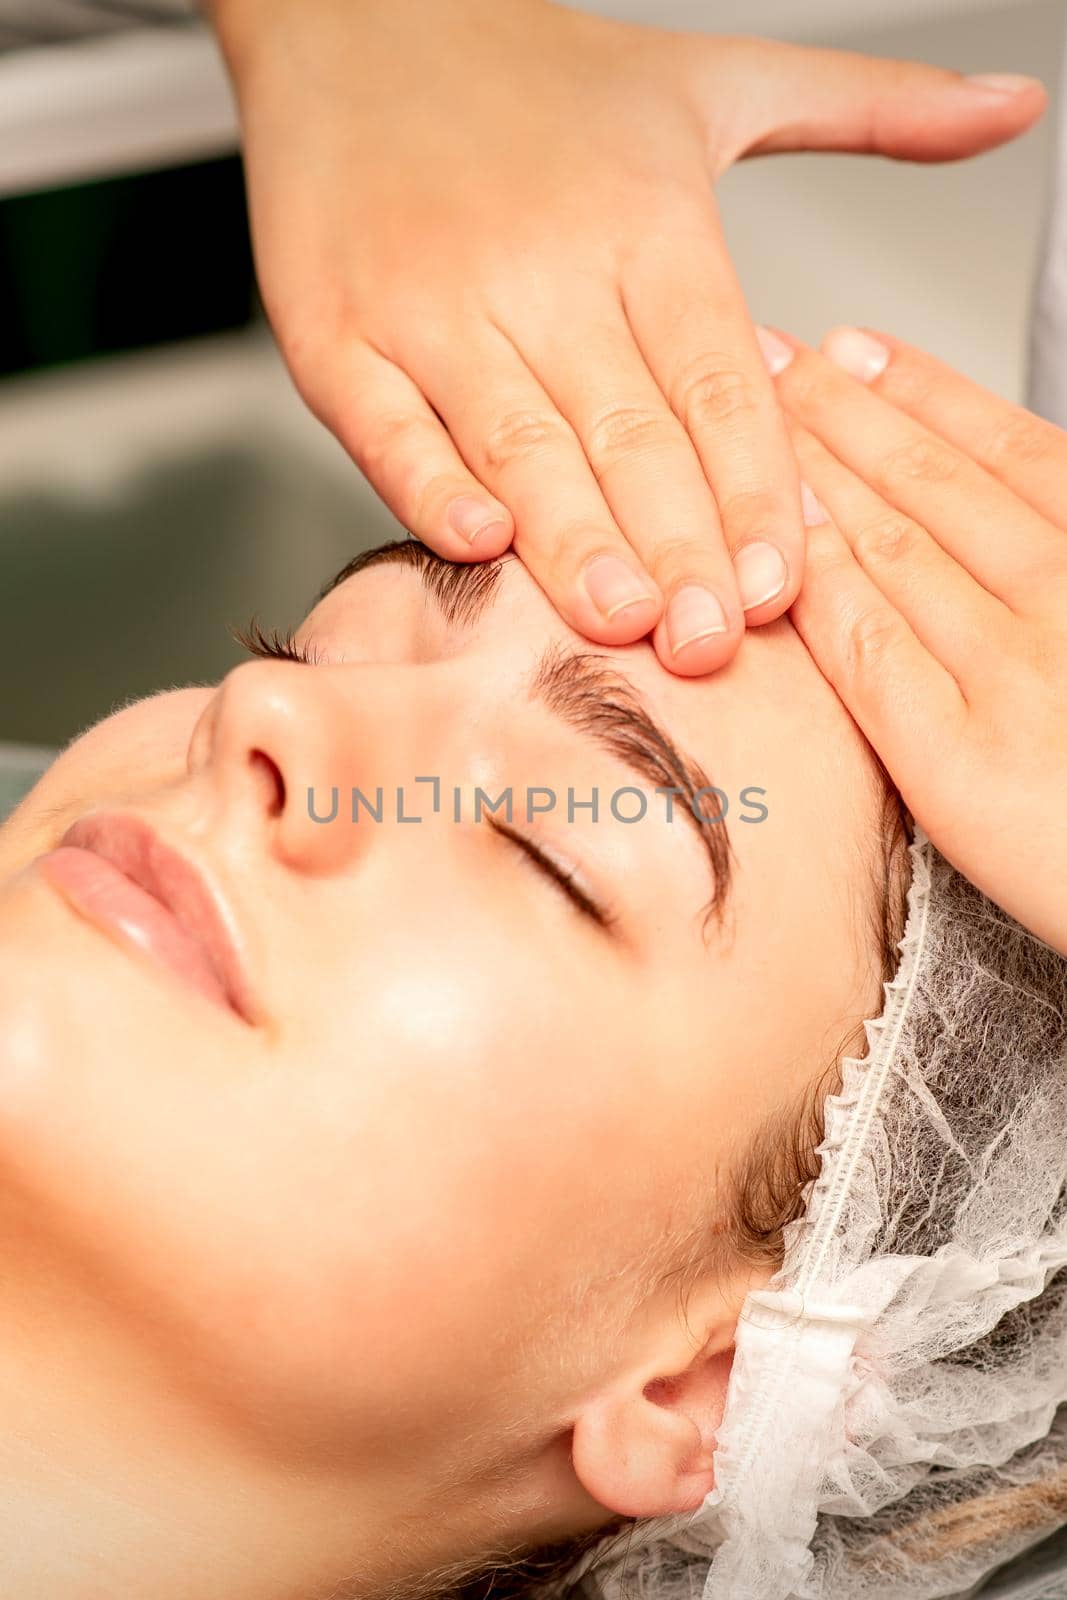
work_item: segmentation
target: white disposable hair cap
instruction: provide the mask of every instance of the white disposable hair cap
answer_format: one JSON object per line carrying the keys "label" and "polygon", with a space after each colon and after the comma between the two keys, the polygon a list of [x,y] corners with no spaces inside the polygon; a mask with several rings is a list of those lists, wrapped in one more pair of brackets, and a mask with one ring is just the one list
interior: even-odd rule
{"label": "white disposable hair cap", "polygon": [[734,1360],[716,1448],[716,1484],[696,1513],[638,1523],[629,1542],[607,1541],[573,1569],[581,1590],[615,1600],[927,1600],[970,1597],[989,1574],[1067,1520],[1067,962],[1013,921],[956,871],[917,827],[910,847],[911,879],[898,969],[884,988],[883,1015],[866,1025],[867,1055],[843,1060],[840,1092],[827,1097],[819,1175],[804,1194],[804,1213],[786,1227],[784,1263],[765,1288],[748,1294],[737,1327]]}

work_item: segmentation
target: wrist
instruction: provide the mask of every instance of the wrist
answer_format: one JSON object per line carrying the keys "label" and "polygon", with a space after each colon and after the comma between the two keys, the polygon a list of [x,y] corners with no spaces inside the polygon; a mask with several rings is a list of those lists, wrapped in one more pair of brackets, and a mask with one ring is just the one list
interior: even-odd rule
{"label": "wrist", "polygon": [[[276,44],[297,45],[310,37],[313,42],[340,28],[348,38],[351,24],[365,29],[368,44],[373,35],[375,21],[384,24],[388,34],[399,35],[403,30],[396,13],[403,8],[400,0],[197,0],[199,8],[213,29],[235,86],[238,90],[260,53]],[[420,25],[424,27],[430,16],[445,9],[448,0],[408,0],[408,10],[421,12]]]}

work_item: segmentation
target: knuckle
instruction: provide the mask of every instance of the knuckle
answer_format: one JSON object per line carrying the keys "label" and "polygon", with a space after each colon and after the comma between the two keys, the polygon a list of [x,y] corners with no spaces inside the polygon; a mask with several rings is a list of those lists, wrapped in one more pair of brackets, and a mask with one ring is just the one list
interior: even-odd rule
{"label": "knuckle", "polygon": [[838,580],[846,575],[852,563],[852,554],[839,538],[825,538],[826,528],[817,527],[809,530],[804,562],[805,572],[816,572],[829,579]]}
{"label": "knuckle", "polygon": [[506,471],[509,467],[534,462],[569,440],[569,431],[558,415],[538,410],[516,410],[497,417],[484,435],[483,450],[486,464],[492,471]]}
{"label": "knuckle", "polygon": [[428,420],[410,412],[387,413],[376,415],[372,426],[359,426],[350,422],[342,426],[342,435],[345,445],[366,475],[373,480],[387,469],[395,469],[399,465],[405,476],[419,457],[419,440],[431,429]]}
{"label": "knuckle", "polygon": [[1027,626],[1040,620],[1045,623],[1055,611],[1067,618],[1067,565],[1061,564],[1058,571],[1044,554],[1021,550],[1017,555],[1013,553],[1009,572],[1005,574],[1004,595],[1013,611],[1017,610]]}
{"label": "knuckle", "polygon": [[659,452],[673,442],[674,430],[665,414],[643,407],[619,404],[605,409],[592,419],[586,440],[587,454],[598,478],[627,456]]}
{"label": "knuckle", "polygon": [[1047,454],[1049,447],[1048,434],[1036,420],[1024,415],[1010,417],[999,422],[988,437],[983,455],[992,465],[1015,464],[1034,464]]}
{"label": "knuckle", "polygon": [[322,371],[339,349],[363,349],[363,344],[358,319],[353,309],[341,298],[328,292],[325,300],[316,299],[314,305],[288,304],[276,308],[265,290],[264,301],[271,327],[283,358],[301,394],[304,386],[314,388]]}
{"label": "knuckle", "polygon": [[525,560],[529,557],[532,567],[550,577],[553,592],[569,585],[581,568],[596,554],[614,554],[610,529],[593,524],[587,520],[553,521],[550,530],[534,533],[532,539],[528,534],[524,550],[516,544],[517,553]]}
{"label": "knuckle", "polygon": [[890,484],[904,480],[930,484],[945,482],[957,472],[958,458],[949,447],[932,438],[916,438],[892,451],[884,458],[881,474],[883,482]]}
{"label": "knuckle", "polygon": [[862,565],[880,567],[906,562],[914,556],[918,542],[917,530],[911,521],[900,514],[888,513],[879,516],[860,526],[853,536],[853,548]]}
{"label": "knuckle", "polygon": [[743,490],[724,497],[719,503],[720,516],[731,546],[745,542],[751,537],[768,531],[783,522],[783,512],[780,499],[773,492],[762,490]]}
{"label": "knuckle", "polygon": [[710,224],[707,191],[703,184],[695,185],[688,171],[669,165],[644,175],[635,174],[635,195],[639,197],[643,213],[652,229],[651,238],[673,237],[683,230],[689,237],[711,246],[716,236]]}
{"label": "knuckle", "polygon": [[854,618],[849,632],[846,653],[846,663],[850,678],[863,680],[875,678],[900,641],[900,626],[889,611],[874,607],[859,612]]}
{"label": "knuckle", "polygon": [[322,365],[314,359],[313,348],[310,344],[282,343],[279,338],[279,349],[297,394],[319,422],[339,433],[343,422],[343,409],[338,402],[338,398],[329,385],[322,382]]}
{"label": "knuckle", "polygon": [[303,314],[285,315],[274,314],[264,292],[265,306],[278,347],[284,361],[296,380],[302,379],[305,373],[314,366],[314,359],[321,346],[321,328],[310,318]]}
{"label": "knuckle", "polygon": [[690,432],[718,426],[758,409],[759,400],[753,380],[735,366],[713,356],[704,356],[686,366],[680,374],[675,386],[672,403],[674,409]]}
{"label": "knuckle", "polygon": [[1052,628],[1038,623],[1027,627],[1022,634],[1023,655],[1026,666],[1043,684],[1059,684],[1063,699],[1067,702],[1067,675],[1065,671],[1063,638],[1056,636]]}
{"label": "knuckle", "polygon": [[840,408],[842,402],[839,376],[835,373],[828,377],[817,367],[801,357],[790,364],[785,376],[786,389],[789,409],[798,415],[811,417]]}
{"label": "knuckle", "polygon": [[410,519],[413,531],[428,539],[445,507],[465,487],[457,481],[456,473],[432,472],[428,475],[416,476],[415,466],[412,462],[407,473],[405,502],[411,505]]}
{"label": "knuckle", "polygon": [[878,383],[879,390],[896,405],[906,411],[921,410],[933,395],[938,383],[937,371],[916,356],[903,360],[899,356],[891,362]]}
{"label": "knuckle", "polygon": [[707,551],[705,541],[681,536],[665,536],[657,539],[647,555],[646,564],[657,581],[670,586],[681,576],[695,576],[707,567]]}

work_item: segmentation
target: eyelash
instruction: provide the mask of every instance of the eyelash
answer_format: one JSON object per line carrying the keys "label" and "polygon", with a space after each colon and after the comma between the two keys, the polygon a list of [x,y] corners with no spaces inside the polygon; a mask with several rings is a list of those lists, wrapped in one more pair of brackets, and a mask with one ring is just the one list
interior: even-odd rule
{"label": "eyelash", "polygon": [[295,643],[292,629],[287,629],[281,635],[276,628],[266,634],[254,617],[246,629],[230,629],[231,636],[254,657],[288,661],[308,665],[315,665],[317,660],[312,640],[299,645]]}
{"label": "eyelash", "polygon": [[[491,824],[498,833],[509,840],[536,869],[564,894],[573,907],[608,932],[617,920],[614,914],[592,899],[576,882],[574,876],[539,849],[531,839],[493,820]],[[297,646],[291,628],[280,634],[275,628],[267,635],[254,618],[244,630],[230,630],[234,638],[255,657],[289,661],[314,666],[316,658],[312,641]]]}
{"label": "eyelash", "polygon": [[565,895],[574,907],[604,930],[611,931],[617,919],[612,912],[592,899],[576,882],[574,876],[539,849],[530,838],[492,819],[491,824],[498,833],[510,841],[534,867]]}

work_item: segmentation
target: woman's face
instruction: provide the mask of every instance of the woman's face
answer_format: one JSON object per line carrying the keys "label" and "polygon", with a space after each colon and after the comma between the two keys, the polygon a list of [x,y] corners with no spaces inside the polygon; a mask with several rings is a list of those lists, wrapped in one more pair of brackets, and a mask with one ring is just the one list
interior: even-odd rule
{"label": "woman's face", "polygon": [[[752,633],[731,667],[704,681],[668,676],[647,644],[603,651],[593,663],[516,560],[487,570],[450,568],[383,560],[345,579],[303,624],[317,664],[250,659],[216,687],[168,692],[121,709],[70,746],[0,834],[0,1179],[126,1320],[235,1426],[303,1457],[393,1459],[542,1424],[602,1375],[634,1262],[684,1221],[680,1197],[712,1189],[769,1111],[799,1094],[859,1018],[878,1010],[878,957],[865,940],[869,848],[881,797],[868,751],[786,620]],[[79,817],[102,812],[140,820],[205,874],[231,920],[251,998],[249,1021],[76,909],[39,862]],[[679,781],[716,785],[729,801],[724,823],[698,825],[685,799],[654,793]],[[514,808],[474,817],[476,788],[493,800],[510,788]],[[350,807],[353,788],[373,803],[382,789],[381,821]],[[575,898],[528,850],[539,849],[575,884]],[[672,748],[634,718],[637,696]]]}

